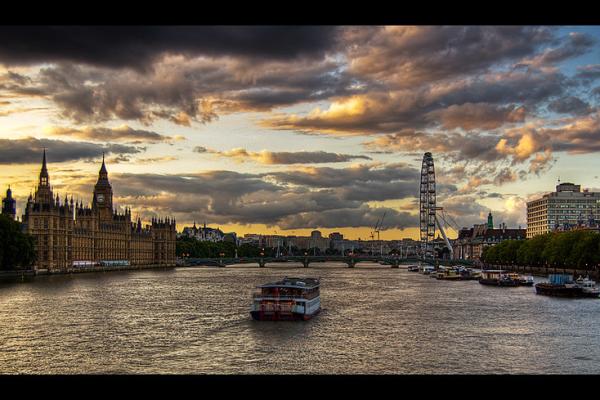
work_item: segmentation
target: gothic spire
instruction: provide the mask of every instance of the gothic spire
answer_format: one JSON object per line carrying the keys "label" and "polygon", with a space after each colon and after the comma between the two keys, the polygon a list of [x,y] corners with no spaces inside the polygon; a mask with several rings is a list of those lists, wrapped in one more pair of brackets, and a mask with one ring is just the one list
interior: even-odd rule
{"label": "gothic spire", "polygon": [[45,147],[43,150],[43,158],[42,167],[39,178],[40,184],[40,185],[45,186],[47,186],[49,181],[49,177],[47,168]]}
{"label": "gothic spire", "polygon": [[105,156],[103,151],[103,156],[101,168],[99,172],[100,178],[101,179],[108,179],[108,175],[107,170],[105,164]]}

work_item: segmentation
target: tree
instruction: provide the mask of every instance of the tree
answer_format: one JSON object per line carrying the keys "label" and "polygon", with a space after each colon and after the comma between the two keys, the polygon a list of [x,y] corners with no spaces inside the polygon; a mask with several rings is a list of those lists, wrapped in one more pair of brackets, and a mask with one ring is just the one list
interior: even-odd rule
{"label": "tree", "polygon": [[553,234],[549,234],[539,235],[524,241],[517,253],[517,262],[522,265],[536,266],[545,265],[547,260],[542,256],[547,243]]}
{"label": "tree", "polygon": [[600,234],[589,231],[585,231],[576,237],[575,242],[572,247],[567,262],[569,267],[575,267],[579,269],[592,268],[600,263],[600,254],[598,251],[600,244]]}
{"label": "tree", "polygon": [[0,269],[5,270],[26,269],[32,266],[36,260],[35,245],[35,241],[34,237],[22,231],[22,224],[4,215],[0,215]]}

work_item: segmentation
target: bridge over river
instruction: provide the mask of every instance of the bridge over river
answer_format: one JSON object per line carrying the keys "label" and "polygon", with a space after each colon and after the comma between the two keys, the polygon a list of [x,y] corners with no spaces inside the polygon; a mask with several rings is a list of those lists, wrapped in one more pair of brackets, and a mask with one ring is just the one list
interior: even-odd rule
{"label": "bridge over river", "polygon": [[[439,260],[417,258],[415,257],[403,258],[395,256],[382,256],[362,255],[344,256],[327,255],[323,256],[291,256],[269,257],[248,257],[228,258],[224,257],[214,258],[189,258],[181,259],[181,265],[186,266],[215,266],[224,267],[235,264],[256,264],[260,267],[264,267],[268,264],[301,263],[306,269],[312,263],[337,262],[347,264],[348,268],[352,268],[359,263],[376,263],[394,268],[398,268],[403,263],[417,263],[417,262],[435,265],[439,264]],[[452,265],[469,263],[462,260],[443,260],[443,265]]]}

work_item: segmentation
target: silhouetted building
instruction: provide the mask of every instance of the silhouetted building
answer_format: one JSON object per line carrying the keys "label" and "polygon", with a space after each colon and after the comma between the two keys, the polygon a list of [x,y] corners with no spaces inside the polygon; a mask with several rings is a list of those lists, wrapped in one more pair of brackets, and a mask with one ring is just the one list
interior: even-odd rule
{"label": "silhouetted building", "polygon": [[14,220],[16,219],[16,203],[15,199],[12,198],[12,192],[9,185],[9,187],[6,192],[6,196],[2,201],[2,215],[5,215]]}

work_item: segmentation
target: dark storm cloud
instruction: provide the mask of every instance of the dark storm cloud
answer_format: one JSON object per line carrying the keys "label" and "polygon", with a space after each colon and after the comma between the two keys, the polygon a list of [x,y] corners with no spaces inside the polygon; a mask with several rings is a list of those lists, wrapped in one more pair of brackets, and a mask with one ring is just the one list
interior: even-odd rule
{"label": "dark storm cloud", "polygon": [[272,59],[290,59],[302,56],[318,56],[334,45],[337,28],[329,26],[249,26],[102,26],[98,27],[68,26],[2,26],[0,30],[0,62],[10,65],[69,61],[117,68],[128,67],[145,70],[160,56],[166,53],[170,54],[224,56],[258,57]]}
{"label": "dark storm cloud", "polygon": [[115,144],[100,145],[95,143],[83,142],[76,142],[46,139],[26,138],[16,140],[0,139],[0,164],[19,164],[36,163],[41,162],[43,150],[46,147],[47,158],[48,162],[56,162],[73,161],[85,159],[98,158],[102,156],[103,152],[110,154],[130,154],[139,153],[141,150],[135,147]]}
{"label": "dark storm cloud", "polygon": [[580,115],[585,115],[589,114],[594,111],[590,104],[584,101],[577,97],[573,96],[569,96],[557,99],[549,103],[548,109],[553,112],[565,114]]}
{"label": "dark storm cloud", "polygon": [[338,65],[330,61],[301,61],[292,63],[266,60],[252,61],[227,58],[220,59],[207,59],[187,60],[170,58],[157,63],[152,71],[144,74],[129,70],[116,72],[106,69],[79,65],[61,64],[41,69],[35,79],[21,84],[12,81],[0,82],[0,88],[16,96],[41,96],[52,100],[58,107],[59,116],[79,123],[88,122],[100,122],[113,119],[136,120],[148,124],[157,119],[167,119],[178,124],[189,126],[192,121],[206,123],[215,120],[219,114],[243,111],[267,111],[272,108],[310,101],[322,100],[334,95],[356,93],[366,90],[352,87],[352,79],[336,70]]}

